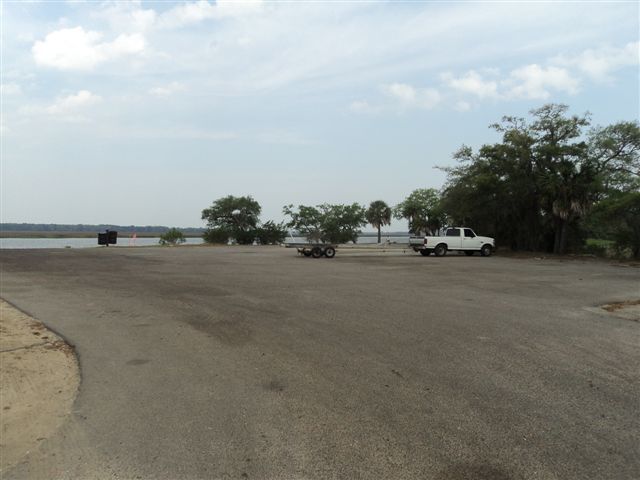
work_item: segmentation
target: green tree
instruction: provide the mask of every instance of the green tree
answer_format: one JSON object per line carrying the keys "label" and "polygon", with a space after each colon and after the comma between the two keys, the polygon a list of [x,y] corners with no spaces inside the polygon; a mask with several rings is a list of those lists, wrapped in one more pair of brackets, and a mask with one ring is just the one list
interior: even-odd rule
{"label": "green tree", "polygon": [[324,217],[322,212],[318,208],[310,206],[300,205],[296,208],[292,205],[283,206],[283,213],[292,219],[285,225],[289,228],[295,229],[298,233],[305,237],[311,242],[318,242],[322,241],[324,235],[323,228]]}
{"label": "green tree", "polygon": [[174,246],[186,242],[184,235],[178,228],[172,228],[165,232],[166,233],[161,234],[159,242],[162,245],[172,245]]}
{"label": "green tree", "polygon": [[287,234],[287,231],[283,223],[278,224],[273,221],[268,221],[259,227],[258,227],[256,231],[256,235],[260,240],[263,244],[278,244],[284,242]]}
{"label": "green tree", "polygon": [[637,188],[638,152],[640,135],[637,122],[623,122],[603,128],[597,127],[585,137],[583,131],[589,124],[589,116],[567,115],[568,106],[551,104],[531,111],[532,121],[514,117],[504,117],[502,123],[491,126],[502,134],[502,142],[482,146],[477,153],[464,146],[453,156],[459,160],[458,166],[446,169],[448,177],[443,193],[442,207],[455,221],[473,226],[515,249],[545,249],[564,254],[573,239],[580,239],[584,220],[593,204],[618,190]]}
{"label": "green tree", "polygon": [[423,232],[428,233],[432,233],[444,226],[445,218],[440,206],[440,195],[436,189],[430,188],[428,189],[419,189],[415,190],[402,202],[395,207],[393,212],[396,219],[407,219],[409,224],[409,232],[419,235]]}
{"label": "green tree", "polygon": [[350,241],[356,243],[359,235],[361,234],[361,228],[367,224],[365,208],[357,203],[349,205],[337,205],[323,204],[319,206],[323,219],[322,227],[326,241],[333,243],[345,243]]}
{"label": "green tree", "polygon": [[618,252],[623,256],[627,250],[636,259],[640,258],[640,192],[636,191],[618,192],[597,203],[590,217],[590,221],[596,224],[597,229],[602,237],[614,240]]}
{"label": "green tree", "polygon": [[209,228],[203,232],[202,236],[203,240],[207,243],[214,244],[225,244],[229,241],[227,240],[234,235],[230,231],[220,228]]}
{"label": "green tree", "polygon": [[301,205],[296,208],[292,205],[283,207],[283,213],[292,218],[286,227],[294,229],[312,242],[321,242],[342,243],[350,241],[355,243],[361,232],[361,228],[367,223],[365,216],[365,207],[356,203],[349,205],[338,205],[324,204],[314,207]]}
{"label": "green tree", "polygon": [[378,237],[378,243],[381,243],[381,230],[382,226],[391,224],[392,210],[383,200],[377,200],[370,203],[370,205],[365,214],[367,222],[377,229]]}
{"label": "green tree", "polygon": [[250,196],[236,197],[229,195],[215,201],[212,206],[202,211],[202,219],[207,221],[208,229],[214,231],[209,233],[205,232],[203,238],[218,238],[225,233],[229,236],[234,237],[238,243],[247,244],[253,242],[261,211],[260,204]]}

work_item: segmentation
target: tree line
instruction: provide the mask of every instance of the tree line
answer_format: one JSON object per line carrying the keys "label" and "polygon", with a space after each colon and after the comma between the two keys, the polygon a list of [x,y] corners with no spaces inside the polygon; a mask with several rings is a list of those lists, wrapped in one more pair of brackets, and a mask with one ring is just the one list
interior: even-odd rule
{"label": "tree line", "polygon": [[370,223],[378,232],[378,242],[381,242],[381,227],[391,224],[391,218],[406,219],[411,234],[433,234],[448,225],[467,225],[486,235],[495,237],[498,244],[517,250],[545,251],[561,253],[583,249],[587,238],[611,239],[620,251],[629,251],[637,259],[640,255],[640,127],[637,121],[623,121],[604,127],[591,127],[589,114],[569,115],[567,105],[549,104],[529,112],[530,118],[506,117],[490,127],[501,134],[501,141],[481,146],[478,151],[464,145],[454,154],[457,164],[452,167],[439,167],[448,174],[442,190],[427,188],[414,190],[399,204],[392,207],[382,200],[372,201],[368,207],[358,204],[287,205],[282,209],[289,221],[260,223],[261,206],[250,196],[239,197],[229,196],[217,200],[201,214],[208,227],[203,236],[206,242],[221,243],[232,237],[239,243],[252,243],[257,237],[264,243],[283,242],[290,228],[309,240],[335,243],[356,242],[362,228]]}

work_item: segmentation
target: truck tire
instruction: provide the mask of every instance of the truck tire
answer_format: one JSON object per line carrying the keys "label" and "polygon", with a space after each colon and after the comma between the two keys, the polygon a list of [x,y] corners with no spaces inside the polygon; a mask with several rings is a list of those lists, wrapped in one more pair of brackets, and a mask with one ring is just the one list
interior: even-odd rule
{"label": "truck tire", "polygon": [[439,257],[446,255],[447,251],[447,247],[446,244],[439,244],[435,247],[434,251],[435,255]]}
{"label": "truck tire", "polygon": [[491,256],[493,250],[491,246],[492,245],[486,244],[482,246],[480,251],[481,255],[482,256],[486,257]]}
{"label": "truck tire", "polygon": [[420,254],[423,256],[428,256],[432,253],[431,252],[430,250],[422,249],[424,250],[419,250]]}
{"label": "truck tire", "polygon": [[335,248],[331,247],[327,247],[324,253],[327,258],[332,258],[334,257],[336,252]]}
{"label": "truck tire", "polygon": [[311,256],[312,254],[313,258],[320,258],[323,254],[323,250],[319,247],[314,247],[311,251]]}

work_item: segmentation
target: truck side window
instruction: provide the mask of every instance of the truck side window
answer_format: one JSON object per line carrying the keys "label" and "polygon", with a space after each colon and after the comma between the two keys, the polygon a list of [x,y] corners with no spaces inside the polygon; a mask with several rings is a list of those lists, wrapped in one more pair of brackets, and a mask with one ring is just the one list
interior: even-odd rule
{"label": "truck side window", "polygon": [[465,237],[474,238],[476,236],[472,230],[470,229],[464,229],[464,233]]}
{"label": "truck side window", "polygon": [[450,236],[455,237],[459,237],[460,235],[460,229],[454,228],[447,230],[446,235],[448,237]]}

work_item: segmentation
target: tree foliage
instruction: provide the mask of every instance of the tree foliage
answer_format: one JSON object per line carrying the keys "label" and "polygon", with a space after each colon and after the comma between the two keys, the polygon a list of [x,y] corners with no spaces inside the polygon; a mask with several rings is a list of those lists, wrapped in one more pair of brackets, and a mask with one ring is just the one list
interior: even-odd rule
{"label": "tree foliage", "polygon": [[366,210],[365,215],[367,222],[377,229],[378,237],[378,243],[381,243],[381,230],[382,226],[391,224],[392,212],[391,208],[382,200],[377,200],[370,203],[369,208]]}
{"label": "tree foliage", "polygon": [[170,228],[167,232],[163,233],[160,237],[159,243],[162,245],[177,245],[186,242],[184,235],[179,229],[175,228]]}
{"label": "tree foliage", "polygon": [[454,156],[459,162],[458,166],[446,169],[448,177],[441,206],[456,223],[471,225],[515,249],[550,250],[556,253],[564,253],[573,240],[581,240],[581,226],[594,204],[615,193],[637,185],[638,153],[640,146],[640,130],[637,122],[623,122],[603,128],[598,127],[585,134],[584,130],[590,125],[589,115],[567,115],[567,105],[550,104],[531,111],[532,121],[513,117],[504,117],[501,123],[491,126],[502,134],[502,142],[483,146],[475,153],[468,147],[462,147]]}
{"label": "tree foliage", "polygon": [[640,191],[629,191],[627,192],[619,192],[599,202],[594,208],[589,220],[591,228],[596,231],[599,237],[613,240],[620,255],[624,255],[628,252],[635,259],[640,258]]}
{"label": "tree foliage", "polygon": [[365,208],[357,203],[349,205],[339,205],[323,204],[315,207],[301,205],[296,208],[292,205],[283,207],[283,213],[292,218],[286,227],[294,229],[312,242],[321,242],[342,243],[350,241],[356,242],[363,226],[367,224]]}
{"label": "tree foliage", "polygon": [[440,195],[436,189],[430,188],[428,189],[419,189],[415,190],[402,202],[395,207],[393,211],[395,218],[400,219],[406,219],[409,224],[409,232],[419,235],[424,232],[432,234],[444,226],[446,220],[440,204]]}
{"label": "tree foliage", "polygon": [[241,244],[248,244],[254,241],[261,211],[260,204],[250,196],[237,197],[230,195],[219,199],[214,202],[211,207],[207,208],[202,211],[202,219],[207,221],[208,230],[203,236],[204,240],[211,239],[219,239],[226,235],[227,238],[231,237]]}
{"label": "tree foliage", "polygon": [[287,234],[287,230],[284,223],[276,223],[273,221],[267,221],[256,229],[255,236],[264,244],[277,244],[282,243],[285,239]]}

